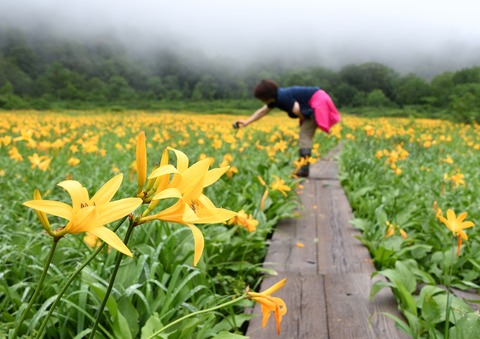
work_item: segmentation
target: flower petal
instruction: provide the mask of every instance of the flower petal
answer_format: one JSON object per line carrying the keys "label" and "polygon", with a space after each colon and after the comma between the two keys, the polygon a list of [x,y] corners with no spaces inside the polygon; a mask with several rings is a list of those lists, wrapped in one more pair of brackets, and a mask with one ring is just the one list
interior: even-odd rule
{"label": "flower petal", "polygon": [[464,221],[463,220],[467,217],[467,212],[462,212],[464,213],[460,213],[457,217],[457,221],[460,223]]}
{"label": "flower petal", "polygon": [[197,224],[210,224],[221,223],[234,217],[237,213],[226,209],[220,208],[216,208],[212,210],[207,210],[201,209],[197,212],[198,220],[193,223]]}
{"label": "flower petal", "polygon": [[99,227],[88,230],[88,233],[94,234],[105,242],[113,248],[122,253],[128,256],[133,257],[132,253],[119,237],[111,230],[105,227]]}
{"label": "flower petal", "polygon": [[126,198],[107,203],[97,207],[98,211],[98,216],[97,225],[104,225],[112,222],[125,216],[134,211],[137,207],[141,205],[143,201],[139,198]]}
{"label": "flower petal", "polygon": [[[35,212],[45,230],[51,234],[51,230],[49,221],[47,216],[45,212],[40,212],[42,211],[35,210]],[[42,200],[41,194],[39,190],[35,188],[33,198],[34,196],[34,200]]]}
{"label": "flower petal", "polygon": [[196,266],[201,257],[204,247],[204,238],[202,233],[196,226],[189,224],[185,225],[187,226],[191,229],[194,239],[194,247],[195,245],[194,254],[194,264],[192,265]]}
{"label": "flower petal", "polygon": [[62,187],[68,192],[70,196],[72,201],[72,205],[74,212],[81,208],[81,204],[87,203],[89,201],[89,197],[88,192],[85,187],[82,186],[78,181],[72,180],[67,180],[59,183],[58,186]]}
{"label": "flower petal", "polygon": [[149,176],[148,179],[150,179],[154,178],[168,174],[177,173],[179,172],[173,165],[169,164],[165,165],[163,165],[154,170]]}
{"label": "flower petal", "polygon": [[231,167],[229,166],[225,166],[227,167],[216,168],[208,171],[205,176],[204,180],[203,187],[207,187],[218,181],[221,176]]}
{"label": "flower petal", "polygon": [[95,195],[91,198],[90,203],[96,205],[100,205],[107,204],[113,197],[118,190],[122,182],[123,178],[123,174],[121,173],[111,179],[100,188]]}
{"label": "flower petal", "polygon": [[161,191],[155,195],[152,199],[153,200],[158,200],[170,198],[178,198],[178,199],[182,198],[182,195],[180,191],[176,188],[168,188]]}
{"label": "flower petal", "polygon": [[287,280],[287,278],[285,278],[283,279],[272,286],[266,290],[260,293],[267,295],[270,295],[282,288],[285,284]]}
{"label": "flower petal", "polygon": [[102,225],[97,222],[98,212],[96,206],[88,206],[83,208],[82,208],[75,214],[73,219],[68,223],[66,227],[67,233],[75,234],[89,231],[90,229],[95,228]]}
{"label": "flower petal", "polygon": [[474,226],[474,223],[471,221],[466,221],[461,224],[461,228],[464,229],[469,228]]}
{"label": "flower petal", "polygon": [[32,208],[38,211],[42,212],[56,216],[69,220],[73,219],[73,211],[72,207],[65,203],[61,202],[46,200],[31,200],[22,204],[28,207]]}
{"label": "flower petal", "polygon": [[189,163],[189,160],[187,156],[182,152],[173,148],[169,147],[166,149],[174,151],[175,154],[177,159],[177,169],[181,172],[185,171],[188,167]]}

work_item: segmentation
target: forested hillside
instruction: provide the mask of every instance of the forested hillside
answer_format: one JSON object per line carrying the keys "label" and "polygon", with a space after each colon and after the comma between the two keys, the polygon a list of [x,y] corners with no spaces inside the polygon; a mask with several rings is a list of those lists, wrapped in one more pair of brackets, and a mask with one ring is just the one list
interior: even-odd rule
{"label": "forested hillside", "polygon": [[291,68],[272,64],[256,64],[241,68],[228,61],[211,60],[192,50],[189,56],[171,50],[159,49],[142,56],[114,40],[87,42],[73,39],[66,41],[47,34],[31,35],[14,28],[0,29],[0,109],[25,108],[48,109],[53,107],[74,108],[110,107],[114,106],[145,109],[161,107],[161,103],[181,102],[201,102],[215,100],[233,100],[245,108],[256,107],[250,91],[260,78],[272,78],[282,86],[299,85],[315,85],[329,91],[339,107],[360,110],[367,107],[413,108],[419,112],[447,114],[456,120],[465,121],[479,120],[480,114],[480,67],[473,67],[452,72],[443,72],[428,80],[414,74],[400,74],[390,67],[375,62],[348,65],[337,71],[320,67]]}

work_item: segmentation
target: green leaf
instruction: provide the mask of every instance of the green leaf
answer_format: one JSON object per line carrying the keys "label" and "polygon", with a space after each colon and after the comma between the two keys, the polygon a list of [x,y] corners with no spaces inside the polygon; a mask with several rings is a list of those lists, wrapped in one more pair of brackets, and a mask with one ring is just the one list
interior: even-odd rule
{"label": "green leaf", "polygon": [[130,329],[130,327],[127,321],[121,312],[117,312],[117,316],[114,320],[113,325],[113,331],[115,335],[116,338],[121,339],[132,339],[132,335]]}
{"label": "green leaf", "polygon": [[450,328],[449,335],[450,339],[478,338],[480,338],[480,317],[479,310],[475,312],[469,313],[460,318],[457,323],[454,327]]}
{"label": "green leaf", "polygon": [[[141,331],[141,338],[144,339],[149,337],[159,330],[164,327],[159,317],[157,312],[153,313],[142,328]],[[157,336],[164,338],[164,334],[160,334]]]}
{"label": "green leaf", "polygon": [[403,285],[409,293],[413,293],[415,291],[416,287],[416,281],[415,277],[408,266],[404,263],[402,261],[398,261],[395,263],[395,267],[396,271],[400,274],[396,277],[400,277],[400,281],[402,281]]}
{"label": "green leaf", "polygon": [[213,330],[216,332],[230,331],[231,330],[240,328],[243,324],[245,322],[250,320],[257,316],[254,314],[240,314],[238,315],[228,316],[214,326]]}
{"label": "green leaf", "polygon": [[[87,282],[96,296],[100,299],[98,300],[103,300],[106,294],[106,287],[97,283],[91,283],[87,281]],[[113,296],[109,295],[106,305],[108,310],[114,320],[117,318],[118,310],[117,304]]]}
{"label": "green leaf", "polygon": [[392,287],[393,285],[392,283],[384,281],[385,280],[377,280],[372,286],[370,292],[370,300],[372,300],[377,293],[381,290],[386,287]]}
{"label": "green leaf", "polygon": [[222,331],[224,332],[221,332],[217,335],[212,338],[215,339],[236,339],[249,338],[249,337],[238,334],[236,334],[228,332]]}
{"label": "green leaf", "polygon": [[394,315],[389,313],[384,312],[382,314],[394,320],[398,328],[399,328],[405,333],[411,337],[413,338],[414,336],[414,334],[412,330],[406,322]]}
{"label": "green leaf", "polygon": [[423,303],[421,309],[421,314],[424,319],[428,322],[434,324],[440,323],[442,320],[442,313],[438,304],[435,300],[431,295],[426,295],[423,301]]}

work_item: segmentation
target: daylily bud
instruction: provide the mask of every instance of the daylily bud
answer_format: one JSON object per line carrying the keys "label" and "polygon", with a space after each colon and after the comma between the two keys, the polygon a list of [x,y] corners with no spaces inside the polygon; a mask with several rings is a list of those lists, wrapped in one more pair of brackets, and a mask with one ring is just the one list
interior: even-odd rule
{"label": "daylily bud", "polygon": [[[43,227],[47,232],[50,236],[55,236],[54,232],[52,230],[48,219],[46,215],[46,213],[36,210],[35,211],[35,212],[40,220],[41,223]],[[35,188],[33,196],[34,200],[42,200],[41,194],[39,190]]]}

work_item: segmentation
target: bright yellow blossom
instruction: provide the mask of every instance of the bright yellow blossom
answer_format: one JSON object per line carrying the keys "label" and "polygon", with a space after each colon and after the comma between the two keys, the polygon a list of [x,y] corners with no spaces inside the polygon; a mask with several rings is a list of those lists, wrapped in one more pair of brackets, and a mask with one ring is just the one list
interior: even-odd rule
{"label": "bright yellow blossom", "polygon": [[286,192],[291,190],[291,188],[290,187],[286,185],[284,180],[279,178],[279,177],[274,175],[276,181],[271,184],[270,186],[271,190],[276,190],[280,192],[285,196],[287,196],[287,194]]}
{"label": "bright yellow blossom", "polygon": [[60,237],[68,233],[73,234],[86,232],[97,236],[117,250],[127,255],[132,256],[131,252],[114,232],[103,226],[123,217],[134,211],[143,201],[138,198],[127,198],[115,201],[110,201],[119,188],[122,181],[123,175],[119,174],[104,184],[94,196],[90,199],[87,189],[78,182],[73,180],[62,181],[58,185],[65,189],[71,197],[72,201],[72,207],[62,202],[46,200],[33,200],[25,202],[24,205],[38,211],[60,217],[68,220],[67,225],[63,228],[55,230],[55,236]]}
{"label": "bright yellow blossom", "polygon": [[245,228],[249,232],[254,232],[259,222],[257,220],[253,219],[252,214],[247,214],[244,210],[240,210],[234,217],[230,219],[228,223],[229,225],[234,224],[240,225],[241,226]]}
{"label": "bright yellow blossom", "polygon": [[49,168],[51,160],[52,160],[50,157],[46,156],[40,156],[36,153],[35,152],[32,156],[28,156],[28,158],[32,164],[31,168],[33,169],[38,167],[41,170],[45,171]]}
{"label": "bright yellow blossom", "polygon": [[272,312],[274,313],[276,324],[277,332],[280,336],[280,329],[282,317],[287,311],[287,307],[284,301],[280,298],[270,296],[275,292],[282,288],[285,284],[287,279],[285,278],[271,287],[264,291],[259,293],[247,291],[249,298],[257,302],[261,305],[261,310],[263,315],[262,326],[263,329],[266,325]]}
{"label": "bright yellow blossom", "polygon": [[67,162],[69,165],[73,167],[78,165],[80,162],[81,161],[77,158],[73,157],[71,157]]}
{"label": "bright yellow blossom", "polygon": [[[182,152],[172,148],[167,148],[162,157],[160,167],[153,171],[148,178],[158,181],[155,195],[152,199],[152,207],[159,200],[171,198],[179,199],[177,203],[168,209],[154,215],[143,214],[137,223],[143,223],[152,220],[161,220],[174,222],[186,225],[191,229],[194,237],[195,248],[194,257],[194,265],[196,265],[202,254],[204,245],[203,235],[200,231],[194,224],[216,223],[223,222],[232,218],[237,213],[221,208],[217,208],[203,192],[204,188],[209,186],[218,180],[229,168],[229,166],[210,170],[208,169],[212,161],[208,158],[201,160],[189,167],[189,158]],[[175,154],[177,159],[177,167],[168,164],[168,150],[172,150]],[[173,177],[169,180],[172,173]]]}
{"label": "bright yellow blossom", "polygon": [[457,257],[460,253],[460,248],[462,243],[462,239],[468,240],[468,236],[466,234],[463,230],[474,226],[474,223],[470,221],[464,221],[467,216],[466,212],[461,213],[457,217],[454,211],[448,208],[447,213],[447,220],[441,215],[437,217],[446,225],[446,227],[454,234],[452,235],[457,236],[458,240],[457,253]]}

